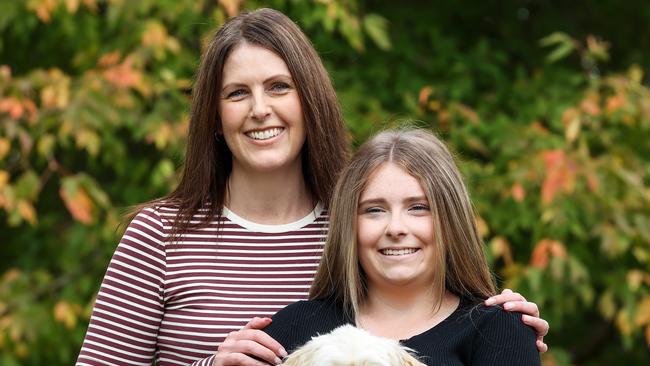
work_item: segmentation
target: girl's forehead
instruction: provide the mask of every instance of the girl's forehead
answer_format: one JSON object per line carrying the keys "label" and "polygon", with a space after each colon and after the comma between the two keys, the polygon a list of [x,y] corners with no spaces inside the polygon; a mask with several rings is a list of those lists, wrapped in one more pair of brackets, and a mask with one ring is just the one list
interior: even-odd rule
{"label": "girl's forehead", "polygon": [[424,195],[424,191],[418,178],[412,175],[404,168],[392,162],[384,162],[372,171],[368,178],[361,195],[363,197],[370,195],[388,195],[392,196],[399,195]]}

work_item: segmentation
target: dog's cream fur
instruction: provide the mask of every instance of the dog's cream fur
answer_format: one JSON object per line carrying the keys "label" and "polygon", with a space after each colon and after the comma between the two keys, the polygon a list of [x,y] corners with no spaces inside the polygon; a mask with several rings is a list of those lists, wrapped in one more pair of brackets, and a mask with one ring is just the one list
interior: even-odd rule
{"label": "dog's cream fur", "polygon": [[344,325],[327,334],[317,336],[288,356],[284,363],[285,366],[419,366],[424,365],[409,353],[409,349],[399,345],[397,341],[390,339],[374,336],[363,330],[350,325]]}

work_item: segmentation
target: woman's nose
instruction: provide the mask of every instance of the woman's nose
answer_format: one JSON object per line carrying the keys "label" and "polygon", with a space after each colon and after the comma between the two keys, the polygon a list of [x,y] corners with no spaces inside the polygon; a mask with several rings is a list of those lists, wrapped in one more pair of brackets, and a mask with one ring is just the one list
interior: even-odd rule
{"label": "woman's nose", "polygon": [[263,92],[257,91],[252,92],[251,104],[250,117],[256,120],[260,121],[264,121],[271,113],[271,109],[266,97]]}

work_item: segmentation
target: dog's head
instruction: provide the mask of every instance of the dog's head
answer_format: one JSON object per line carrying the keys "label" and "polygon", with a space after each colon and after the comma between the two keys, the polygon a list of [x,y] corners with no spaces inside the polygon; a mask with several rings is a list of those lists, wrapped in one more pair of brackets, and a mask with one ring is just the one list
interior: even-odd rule
{"label": "dog's head", "polygon": [[344,325],[327,334],[317,336],[291,354],[284,362],[284,366],[397,366],[424,366],[418,360],[409,353],[409,349],[401,346],[397,341],[371,335],[367,332],[351,325]]}

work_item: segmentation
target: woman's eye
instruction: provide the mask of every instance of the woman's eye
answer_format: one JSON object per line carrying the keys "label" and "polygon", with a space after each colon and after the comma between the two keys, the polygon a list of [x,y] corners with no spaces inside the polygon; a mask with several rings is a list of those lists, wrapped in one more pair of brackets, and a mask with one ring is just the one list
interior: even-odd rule
{"label": "woman's eye", "polygon": [[246,91],[243,89],[238,89],[228,93],[226,97],[228,99],[237,99],[242,97],[246,95]]}
{"label": "woman's eye", "polygon": [[283,93],[288,91],[291,87],[289,84],[282,82],[275,82],[270,86],[269,90],[276,93]]}
{"label": "woman's eye", "polygon": [[383,212],[383,210],[379,207],[370,207],[363,209],[362,213],[374,214]]}

